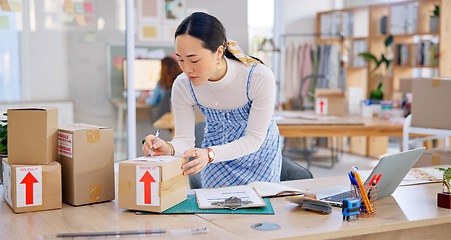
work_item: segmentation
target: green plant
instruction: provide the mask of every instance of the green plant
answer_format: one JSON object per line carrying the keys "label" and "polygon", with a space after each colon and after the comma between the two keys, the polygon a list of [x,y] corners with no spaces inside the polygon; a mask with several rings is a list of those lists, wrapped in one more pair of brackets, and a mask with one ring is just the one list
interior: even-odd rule
{"label": "green plant", "polygon": [[388,56],[388,51],[391,46],[392,46],[393,41],[393,37],[394,36],[390,35],[385,39],[384,43],[385,47],[385,53],[382,53],[380,57],[379,58],[374,54],[370,52],[366,51],[366,52],[359,53],[358,56],[362,57],[366,62],[371,62],[375,64],[374,68],[370,71],[375,72],[376,79],[380,79],[376,89],[372,90],[369,97],[371,99],[382,100],[384,96],[383,92],[383,88],[381,78],[382,80],[383,74],[379,72],[381,71],[378,72],[378,70],[381,66],[385,66],[385,72],[389,72],[388,71],[393,61],[394,60],[389,57]]}
{"label": "green plant", "polygon": [[432,12],[433,15],[431,16],[435,17],[439,17],[440,15],[440,6],[439,4],[435,4],[434,6],[434,10]]}
{"label": "green plant", "polygon": [[450,194],[451,194],[451,167],[445,168],[439,167],[435,169],[437,169],[444,172],[443,175],[443,184],[447,189],[447,193]]}
{"label": "green plant", "polygon": [[[0,154],[7,154],[7,124],[6,120],[1,120],[0,123]],[[6,115],[5,113],[4,115]]]}

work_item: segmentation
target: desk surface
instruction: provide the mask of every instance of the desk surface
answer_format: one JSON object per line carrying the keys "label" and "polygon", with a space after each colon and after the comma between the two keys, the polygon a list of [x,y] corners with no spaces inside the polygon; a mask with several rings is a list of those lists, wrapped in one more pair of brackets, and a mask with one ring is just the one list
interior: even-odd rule
{"label": "desk surface", "polygon": [[[324,215],[305,211],[293,204],[288,202],[283,198],[275,198],[271,200],[276,213],[272,216],[255,216],[248,215],[244,216],[222,215],[200,215],[204,218],[217,225],[222,227],[230,232],[240,233],[244,239],[264,239],[287,238],[318,239],[341,238],[348,239],[353,236],[367,235],[364,239],[387,239],[392,235],[406,239],[434,239],[444,233],[444,225],[449,229],[451,225],[451,210],[436,207],[436,195],[441,189],[441,183],[399,187],[393,195],[379,200],[376,205],[376,216],[372,218],[361,218],[357,221],[347,222],[342,220],[341,209],[334,207],[332,214]],[[292,181],[283,183],[294,187],[314,191],[329,185],[350,182],[345,178],[335,178],[321,178],[298,181]],[[268,232],[249,231],[249,225],[259,222],[275,223],[282,226],[281,230]],[[451,230],[445,230],[450,234]]]}
{"label": "desk surface", "polygon": [[[310,120],[303,118],[296,118],[292,117],[288,118],[277,118],[276,122],[279,128],[280,134],[285,137],[318,137],[341,136],[402,136],[403,125],[400,123],[393,123],[386,119],[374,118],[365,118],[353,116],[351,117],[341,117],[334,119]],[[154,128],[165,129],[174,129],[174,121],[172,113],[167,113],[153,124]]]}
{"label": "desk surface", "polygon": [[[29,213],[14,214],[4,200],[0,200],[0,235],[6,239],[28,239],[40,236],[49,236],[65,232],[118,231],[152,229],[163,229],[186,228],[205,226],[209,229],[209,233],[205,234],[186,236],[182,239],[194,238],[199,239],[264,239],[287,238],[319,239],[332,238],[346,238],[365,235],[365,239],[387,239],[394,236],[398,238],[409,239],[437,239],[447,234],[451,234],[451,210],[436,207],[436,195],[441,189],[441,184],[428,184],[399,187],[392,196],[378,200],[376,207],[376,216],[372,218],[361,218],[357,221],[346,222],[342,221],[341,208],[333,208],[332,214],[324,215],[305,211],[282,198],[272,198],[271,201],[275,210],[275,215],[234,215],[212,214],[186,215],[135,215],[134,212],[118,209],[115,201],[78,207],[63,204],[63,209]],[[346,177],[336,177],[332,178],[323,178],[286,182],[284,184],[309,191],[315,191],[320,188],[334,184],[347,183]],[[251,229],[250,225],[261,222],[276,223],[281,226],[281,230],[271,231],[258,231]]]}
{"label": "desk surface", "polygon": [[[236,239],[234,235],[219,227],[196,215],[135,215],[135,211],[129,211],[117,208],[117,200],[103,203],[75,207],[70,205],[64,204],[62,209],[45,211],[15,214],[3,199],[3,186],[0,186],[0,239],[55,239],[56,234],[61,233],[126,231],[154,229],[184,229],[204,226],[208,228],[208,234],[189,235],[181,237],[177,235],[173,236],[176,240],[177,239]],[[126,237],[128,239],[139,238],[135,235]],[[164,236],[164,238],[171,238],[171,236]],[[78,239],[87,239],[85,238],[75,238]]]}

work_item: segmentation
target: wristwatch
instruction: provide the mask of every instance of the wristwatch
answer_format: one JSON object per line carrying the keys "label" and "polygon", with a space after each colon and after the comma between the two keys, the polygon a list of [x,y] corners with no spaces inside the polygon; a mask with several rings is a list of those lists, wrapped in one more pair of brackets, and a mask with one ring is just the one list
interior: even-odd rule
{"label": "wristwatch", "polygon": [[210,147],[206,148],[208,152],[208,156],[209,160],[208,163],[210,163],[214,161],[216,156],[215,155],[215,154],[212,149],[213,148],[208,148]]}

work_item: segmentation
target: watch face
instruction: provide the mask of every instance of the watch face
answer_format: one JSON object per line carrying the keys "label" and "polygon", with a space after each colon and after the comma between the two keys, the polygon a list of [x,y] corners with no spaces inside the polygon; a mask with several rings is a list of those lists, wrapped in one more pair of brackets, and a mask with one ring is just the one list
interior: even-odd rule
{"label": "watch face", "polygon": [[213,149],[209,149],[208,154],[208,155],[210,159],[214,159],[215,155],[213,151],[211,150]]}
{"label": "watch face", "polygon": [[214,154],[211,150],[210,150],[208,154],[211,159],[213,159],[215,155]]}

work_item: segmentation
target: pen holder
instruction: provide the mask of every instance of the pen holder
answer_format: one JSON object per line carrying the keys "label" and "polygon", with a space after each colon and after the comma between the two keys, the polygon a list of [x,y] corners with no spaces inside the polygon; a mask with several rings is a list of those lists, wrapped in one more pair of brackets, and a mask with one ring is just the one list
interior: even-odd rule
{"label": "pen holder", "polygon": [[377,191],[377,186],[371,186],[365,187],[365,192],[368,198],[369,202],[371,206],[372,212],[371,212],[369,207],[366,205],[362,195],[358,186],[354,185],[351,185],[351,197],[355,197],[360,199],[361,200],[360,211],[360,217],[365,218],[367,218],[375,216],[376,211]]}

